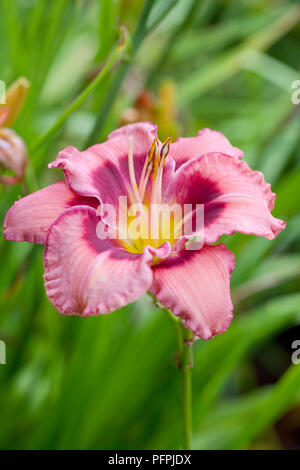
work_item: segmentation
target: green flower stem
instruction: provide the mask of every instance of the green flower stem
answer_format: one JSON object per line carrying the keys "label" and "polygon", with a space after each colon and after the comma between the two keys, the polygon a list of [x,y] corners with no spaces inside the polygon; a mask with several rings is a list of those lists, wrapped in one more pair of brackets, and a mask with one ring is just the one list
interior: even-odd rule
{"label": "green flower stem", "polygon": [[187,450],[191,450],[192,426],[192,366],[193,362],[192,355],[192,348],[191,341],[193,337],[193,333],[189,330],[182,326],[181,320],[173,315],[171,311],[167,309],[162,309],[164,312],[174,325],[176,333],[178,345],[177,360],[177,366],[181,375],[181,397],[182,419],[182,437],[183,449]]}
{"label": "green flower stem", "polygon": [[182,350],[181,355],[179,359],[179,368],[181,373],[182,415],[183,448],[186,450],[191,450],[192,426],[192,359],[192,347],[190,344],[186,343],[184,337],[187,330],[180,325],[182,330],[183,342]]}
{"label": "green flower stem", "polygon": [[56,133],[72,113],[77,110],[86,99],[98,86],[103,79],[104,79],[118,59],[124,48],[125,42],[123,37],[120,43],[112,53],[107,61],[105,65],[94,79],[78,96],[59,117],[53,125],[49,128],[47,132],[37,139],[29,149],[29,153],[32,155]]}

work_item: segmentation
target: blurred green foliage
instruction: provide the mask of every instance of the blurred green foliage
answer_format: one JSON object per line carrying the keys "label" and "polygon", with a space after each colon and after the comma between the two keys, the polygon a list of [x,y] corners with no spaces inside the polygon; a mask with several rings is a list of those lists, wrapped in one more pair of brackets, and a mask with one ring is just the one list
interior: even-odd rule
{"label": "blurred green foliage", "polygon": [[[194,347],[193,392],[194,448],[232,449],[247,448],[299,448],[300,410],[300,366],[291,365],[292,341],[300,338],[300,241],[300,120],[300,106],[292,103],[292,81],[299,79],[300,11],[298,2],[279,0],[152,0],[0,0],[0,43],[1,79],[8,84],[23,74],[31,81],[30,94],[15,127],[30,148],[49,128],[101,69],[119,39],[119,25],[126,25],[131,46],[100,85],[68,119],[54,136],[29,155],[31,163],[26,176],[26,185],[0,188],[1,221],[10,206],[18,197],[61,178],[61,174],[46,169],[59,149],[69,144],[84,148],[87,142],[96,142],[135,112],[134,116],[155,118],[160,125],[161,139],[168,134],[190,136],[203,127],[218,129],[245,152],[245,159],[253,168],[262,170],[278,195],[274,215],[287,220],[287,228],[273,242],[239,234],[223,239],[236,256],[236,268],[231,279],[235,318],[228,332],[207,342],[199,340]],[[0,338],[7,344],[7,365],[0,365],[0,447],[9,449],[178,448],[180,444],[179,374],[175,367],[176,342],[172,326],[148,298],[101,318],[63,317],[56,312],[45,297],[42,275],[42,248],[24,243],[5,242],[2,237],[0,245]],[[150,108],[138,100],[146,88],[150,93]]]}

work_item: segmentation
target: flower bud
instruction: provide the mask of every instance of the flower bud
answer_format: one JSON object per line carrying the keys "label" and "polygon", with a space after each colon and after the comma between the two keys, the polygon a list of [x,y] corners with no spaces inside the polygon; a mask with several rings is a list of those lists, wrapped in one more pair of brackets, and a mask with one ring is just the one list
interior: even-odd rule
{"label": "flower bud", "polygon": [[0,108],[0,128],[3,125],[7,118],[9,113],[9,108],[5,106],[5,107]]}
{"label": "flower bud", "polygon": [[15,175],[14,177],[0,176],[0,182],[2,182],[10,184],[14,184],[22,180],[24,175],[28,160],[27,154],[26,147],[23,141],[12,129],[4,128],[0,128],[0,166],[6,168],[10,169]]}
{"label": "flower bud", "polygon": [[[9,112],[8,117],[7,115],[5,119],[2,123],[0,114],[0,125],[5,125],[5,127],[11,127],[11,126],[15,120],[21,109],[25,100],[29,87],[29,83],[25,77],[21,77],[12,84],[8,89],[6,95],[6,99],[5,108],[8,108]],[[0,112],[3,108],[0,108]]]}

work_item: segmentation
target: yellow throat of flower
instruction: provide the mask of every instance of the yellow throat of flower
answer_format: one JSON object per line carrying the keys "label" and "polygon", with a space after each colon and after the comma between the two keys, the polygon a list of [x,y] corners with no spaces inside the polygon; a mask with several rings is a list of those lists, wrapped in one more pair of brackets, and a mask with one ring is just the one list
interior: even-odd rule
{"label": "yellow throat of flower", "polygon": [[144,164],[139,183],[137,184],[135,173],[133,157],[133,139],[129,136],[128,143],[128,164],[130,180],[130,186],[128,189],[131,205],[127,211],[127,221],[126,239],[122,244],[128,251],[136,253],[142,252],[147,245],[157,248],[167,241],[172,245],[176,239],[176,233],[175,228],[178,222],[178,216],[169,210],[169,206],[162,203],[162,185],[164,168],[171,144],[171,138],[167,137],[159,152],[159,145],[157,137],[154,139],[151,145]]}

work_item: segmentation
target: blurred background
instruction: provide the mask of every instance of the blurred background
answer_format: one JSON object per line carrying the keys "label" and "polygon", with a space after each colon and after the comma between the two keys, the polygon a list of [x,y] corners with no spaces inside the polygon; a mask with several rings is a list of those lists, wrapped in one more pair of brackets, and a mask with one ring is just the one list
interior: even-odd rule
{"label": "blurred background", "polygon": [[[194,346],[193,395],[193,449],[300,449],[300,365],[292,365],[292,342],[300,339],[300,118],[300,105],[292,104],[293,82],[300,79],[300,2],[284,0],[72,0],[0,0],[0,78],[8,86],[19,77],[26,77],[31,84],[25,104],[13,127],[28,145],[29,164],[22,184],[0,186],[1,225],[7,210],[17,198],[62,178],[58,170],[47,170],[47,165],[64,146],[71,144],[81,149],[105,139],[109,131],[121,124],[150,119],[158,124],[160,138],[195,135],[203,126],[219,130],[245,152],[245,159],[253,169],[261,170],[277,194],[274,216],[285,219],[288,227],[273,241],[238,234],[223,239],[236,256],[236,268],[232,277],[234,320],[226,333],[209,341],[199,340]],[[170,321],[146,297],[114,314],[96,318],[63,317],[55,311],[46,298],[43,285],[42,247],[23,243],[6,242],[1,236],[0,249],[0,339],[6,342],[6,365],[0,365],[0,448],[8,449],[176,449],[181,445],[179,374],[175,366],[176,338]],[[93,91],[70,110],[69,105],[103,72],[103,76]],[[115,48],[120,40],[120,24],[127,29],[125,45]],[[104,67],[113,52],[114,65],[105,73]]]}

